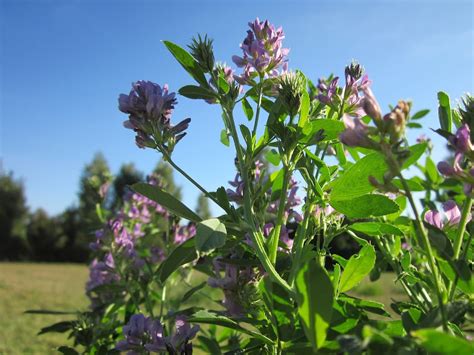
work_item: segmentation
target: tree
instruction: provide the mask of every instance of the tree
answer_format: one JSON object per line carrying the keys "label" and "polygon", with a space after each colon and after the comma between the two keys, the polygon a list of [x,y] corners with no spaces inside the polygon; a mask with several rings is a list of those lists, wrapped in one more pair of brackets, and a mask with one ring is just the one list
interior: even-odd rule
{"label": "tree", "polygon": [[200,194],[197,201],[196,211],[199,216],[205,220],[211,218],[212,216],[210,209],[209,204],[208,198],[203,194]]}
{"label": "tree", "polygon": [[121,166],[119,172],[116,176],[113,182],[114,194],[112,205],[113,209],[119,208],[123,203],[123,198],[128,190],[127,186],[138,182],[143,181],[143,173],[136,169],[135,165],[132,163],[128,163]]}
{"label": "tree", "polygon": [[26,204],[26,199],[24,193],[24,188],[22,182],[14,178],[12,173],[5,173],[0,169],[0,259],[13,260],[22,259],[27,257],[26,228],[25,228],[28,210]]}
{"label": "tree", "polygon": [[61,259],[60,250],[64,245],[65,239],[61,237],[61,231],[57,220],[49,217],[47,213],[42,209],[37,209],[31,216],[27,228],[27,237],[33,259],[37,261],[58,261]]}
{"label": "tree", "polygon": [[96,212],[96,206],[104,201],[104,198],[101,194],[101,189],[105,184],[109,184],[111,180],[111,175],[109,167],[104,157],[101,153],[96,153],[92,161],[85,166],[80,180],[79,201],[78,211],[80,223],[80,235],[77,236],[77,245],[84,250],[88,250],[88,245],[93,239],[93,232],[99,228],[101,224]]}
{"label": "tree", "polygon": [[174,179],[173,169],[168,163],[161,159],[156,166],[152,173],[159,177],[159,182],[161,187],[166,191],[171,194],[178,199],[181,199],[181,187],[179,187],[175,184]]}

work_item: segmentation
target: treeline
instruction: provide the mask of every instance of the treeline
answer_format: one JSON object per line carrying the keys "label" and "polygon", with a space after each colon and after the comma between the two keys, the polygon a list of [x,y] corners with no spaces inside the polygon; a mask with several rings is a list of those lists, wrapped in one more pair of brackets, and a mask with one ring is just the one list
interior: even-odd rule
{"label": "treeline", "polygon": [[[145,180],[146,176],[131,163],[123,164],[117,174],[113,176],[106,160],[103,155],[99,153],[84,167],[79,183],[78,202],[55,216],[49,216],[47,212],[41,208],[34,211],[29,211],[22,181],[14,176],[12,172],[0,171],[0,260],[9,261],[28,261],[83,262],[88,261],[90,253],[89,244],[94,238],[94,233],[102,225],[96,211],[99,204],[111,210],[116,210],[120,208],[129,185]],[[175,185],[172,168],[166,162],[160,161],[153,170],[149,173],[160,176],[160,182],[166,190],[179,198],[181,197],[181,188]],[[209,207],[205,198],[199,198],[196,208],[205,219],[210,216]]]}

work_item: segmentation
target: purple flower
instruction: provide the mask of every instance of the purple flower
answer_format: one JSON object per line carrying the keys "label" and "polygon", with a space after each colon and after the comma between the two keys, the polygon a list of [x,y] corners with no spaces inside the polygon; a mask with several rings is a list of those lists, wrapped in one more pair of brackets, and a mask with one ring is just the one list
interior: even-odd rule
{"label": "purple flower", "polygon": [[363,122],[358,118],[352,118],[346,114],[342,117],[346,128],[340,135],[340,141],[346,145],[354,147],[358,146],[368,148],[373,148],[373,143],[368,136],[369,132],[369,127]]}
{"label": "purple flower", "polygon": [[370,87],[370,82],[366,76],[362,79],[362,83],[360,86],[360,90],[365,94],[360,103],[360,104],[363,109],[367,115],[371,117],[375,121],[380,121],[382,118],[382,114],[380,106],[377,101]]}
{"label": "purple flower", "polygon": [[155,83],[148,81],[138,81],[132,84],[132,89],[128,95],[122,93],[119,97],[119,110],[129,115],[129,119],[124,122],[124,126],[135,131],[136,135],[136,144],[141,148],[149,147],[154,148],[158,147],[167,149],[170,154],[174,146],[186,133],[182,133],[188,126],[191,119],[187,118],[174,127],[170,122],[172,112],[176,103],[175,93],[168,93],[168,85],[161,86]]}
{"label": "purple flower", "polygon": [[[454,201],[448,200],[447,202],[443,203],[442,208],[443,206],[444,216],[438,211],[434,210],[430,210],[425,213],[424,218],[426,222],[440,229],[442,229],[455,226],[459,224],[461,217],[461,213],[458,207]],[[470,214],[468,217],[468,221],[470,221],[472,217]]]}
{"label": "purple flower", "polygon": [[450,142],[455,148],[457,152],[461,153],[465,153],[470,152],[473,150],[473,146],[470,139],[470,130],[469,126],[465,123],[457,130],[455,136],[451,137]]}
{"label": "purple flower", "polygon": [[318,88],[320,92],[320,93],[317,97],[318,100],[323,103],[327,105],[336,104],[335,99],[338,98],[337,93],[338,86],[337,86],[339,78],[335,76],[330,82],[327,86],[325,81],[321,79],[318,80]]}
{"label": "purple flower", "polygon": [[196,227],[194,223],[189,223],[188,225],[184,226],[179,226],[175,228],[174,241],[176,244],[180,244],[193,237],[196,233]]}
{"label": "purple flower", "polygon": [[239,67],[244,69],[244,73],[240,76],[235,76],[235,79],[242,85],[250,83],[255,76],[275,76],[279,75],[278,69],[282,68],[285,72],[287,68],[287,56],[290,50],[281,46],[285,37],[281,27],[277,29],[267,21],[262,22],[257,18],[254,22],[248,23],[251,30],[247,31],[247,35],[240,47],[243,52],[243,57],[235,56],[232,57],[233,62]]}
{"label": "purple flower", "polygon": [[[224,294],[224,299],[222,303],[226,309],[228,314],[232,316],[241,316],[245,314],[245,309],[243,305],[244,300],[241,295],[244,286],[250,282],[255,276],[251,268],[249,267],[240,267],[236,264],[224,263],[219,260],[219,258],[217,258],[213,261],[216,277],[209,277],[208,282],[209,286],[222,289]],[[224,276],[221,278],[221,271],[224,270]]]}
{"label": "purple flower", "polygon": [[174,335],[165,337],[162,324],[158,321],[150,317],[146,317],[142,314],[136,314],[131,316],[128,324],[123,327],[123,332],[125,339],[117,343],[116,349],[120,351],[128,351],[128,354],[140,354],[146,351],[157,353],[168,351],[173,354],[189,353],[185,351],[192,345],[188,343],[199,331],[199,326],[192,327],[187,323],[183,317],[177,317],[176,322],[176,331]]}

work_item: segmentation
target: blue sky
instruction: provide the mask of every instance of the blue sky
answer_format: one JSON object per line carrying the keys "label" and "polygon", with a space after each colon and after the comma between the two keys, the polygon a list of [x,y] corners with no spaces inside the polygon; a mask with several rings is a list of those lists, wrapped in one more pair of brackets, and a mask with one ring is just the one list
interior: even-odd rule
{"label": "blue sky", "polygon": [[[146,1],[0,0],[1,51],[0,62],[0,154],[4,170],[11,170],[24,181],[29,205],[33,209],[41,206],[54,215],[76,201],[80,172],[97,151],[103,152],[113,172],[117,172],[122,163],[134,162],[139,169],[146,172],[151,170],[160,157],[154,151],[138,149],[134,144],[133,133],[121,127],[125,116],[117,110],[117,98],[120,93],[129,91],[131,82],[142,79],[169,84],[172,91],[192,82],[159,41],[166,39],[185,46],[196,33],[208,33],[215,41],[216,58],[231,64],[231,55],[240,53],[239,45],[245,36],[248,22],[258,16],[284,28],[286,35],[285,46],[290,48],[290,68],[302,70],[313,80],[331,73],[342,75],[345,65],[355,58],[363,64],[373,82],[373,90],[384,108],[402,98],[414,99],[414,109],[430,108],[433,112],[424,119],[429,127],[437,128],[436,91],[445,90],[454,100],[466,92],[473,92],[473,6],[471,1],[286,1]],[[179,97],[179,103],[174,114],[175,122],[186,117],[193,117],[188,135],[177,147],[174,156],[175,160],[208,189],[213,190],[233,177],[233,152],[218,141],[222,123],[217,107]],[[197,190],[178,175],[176,181],[183,186],[184,200],[191,206],[195,205]],[[434,158],[440,159],[445,155],[443,146],[438,139]],[[433,134],[426,130],[427,135],[433,138]]]}

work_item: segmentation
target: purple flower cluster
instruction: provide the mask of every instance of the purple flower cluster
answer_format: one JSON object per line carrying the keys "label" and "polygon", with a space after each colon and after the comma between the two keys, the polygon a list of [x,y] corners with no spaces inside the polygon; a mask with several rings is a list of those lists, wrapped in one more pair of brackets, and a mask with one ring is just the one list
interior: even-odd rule
{"label": "purple flower cluster", "polygon": [[121,94],[119,97],[119,110],[129,115],[129,119],[124,122],[124,126],[135,131],[136,135],[136,143],[138,147],[143,148],[147,147],[165,149],[171,153],[176,143],[186,135],[185,130],[189,127],[190,118],[185,119],[175,126],[171,125],[170,121],[172,112],[176,103],[175,93],[168,93],[168,85],[161,86],[149,81],[138,81],[132,84],[132,88],[129,94]]}
{"label": "purple flower cluster", "polygon": [[176,226],[174,229],[174,241],[176,244],[180,244],[193,237],[196,233],[196,225],[193,223],[191,221],[188,225],[184,226]]}
{"label": "purple flower cluster", "polygon": [[164,336],[164,326],[157,320],[150,317],[146,317],[142,314],[136,314],[131,316],[128,324],[123,327],[123,334],[125,339],[117,343],[116,349],[120,351],[126,351],[130,355],[141,354],[145,351],[156,353],[167,352],[174,354],[192,354],[192,344],[188,342],[193,339],[199,330],[199,326],[192,327],[181,317],[176,319],[176,332],[171,336]]}
{"label": "purple flower cluster", "polygon": [[94,309],[98,307],[112,297],[112,293],[106,290],[99,292],[94,291],[100,286],[113,284],[120,281],[120,277],[115,268],[115,262],[111,253],[107,253],[104,257],[103,261],[99,261],[96,257],[89,266],[89,278],[86,284],[86,293],[91,302],[91,308]]}
{"label": "purple flower cluster", "polygon": [[[241,267],[235,264],[227,263],[222,262],[218,257],[214,261],[214,266],[216,277],[209,277],[208,282],[209,286],[222,289],[224,294],[224,299],[222,303],[229,315],[238,317],[245,315],[245,308],[243,304],[246,300],[243,294],[244,287],[256,277],[251,267]],[[222,278],[219,274],[224,270],[224,275]]]}
{"label": "purple flower cluster", "polygon": [[235,78],[240,84],[244,85],[252,82],[253,79],[258,76],[267,76],[272,77],[280,75],[279,69],[287,70],[287,56],[290,50],[282,47],[285,36],[281,27],[277,29],[266,20],[262,22],[257,18],[254,22],[249,23],[250,30],[247,31],[247,35],[240,47],[243,52],[243,57],[235,56],[232,57],[233,62],[240,68],[244,68],[244,73],[240,76],[235,76]]}
{"label": "purple flower cluster", "polygon": [[[425,213],[424,218],[426,222],[440,229],[443,229],[456,226],[459,224],[461,217],[461,213],[459,208],[455,202],[451,200],[449,200],[442,205],[444,213],[444,218],[441,212],[434,210],[429,210]],[[468,217],[468,221],[470,221],[472,217],[470,214]]]}
{"label": "purple flower cluster", "polygon": [[455,150],[454,160],[452,165],[446,161],[439,162],[437,166],[440,173],[446,176],[454,177],[464,182],[464,192],[467,194],[472,194],[474,183],[474,168],[463,168],[462,165],[465,157],[471,158],[474,150],[474,148],[470,138],[470,128],[465,122],[457,131],[455,135],[451,135],[449,139],[449,143]]}

